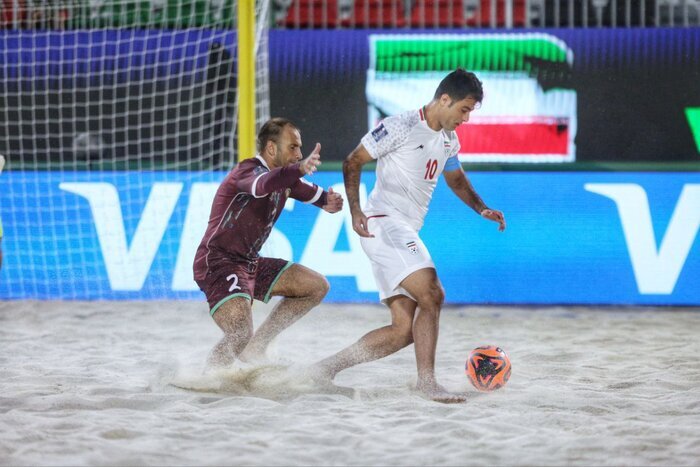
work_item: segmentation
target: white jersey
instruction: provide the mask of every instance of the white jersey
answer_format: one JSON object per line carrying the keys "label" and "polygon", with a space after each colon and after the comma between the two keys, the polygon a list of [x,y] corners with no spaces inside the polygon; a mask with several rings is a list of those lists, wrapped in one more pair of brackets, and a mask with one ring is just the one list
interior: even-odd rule
{"label": "white jersey", "polygon": [[386,118],[379,125],[364,136],[361,142],[371,156],[377,160],[376,181],[374,188],[363,211],[367,216],[378,215],[398,215],[417,231],[421,229],[438,179],[449,158],[451,169],[459,167],[457,156],[460,147],[456,132],[436,131],[428,127],[423,108]]}

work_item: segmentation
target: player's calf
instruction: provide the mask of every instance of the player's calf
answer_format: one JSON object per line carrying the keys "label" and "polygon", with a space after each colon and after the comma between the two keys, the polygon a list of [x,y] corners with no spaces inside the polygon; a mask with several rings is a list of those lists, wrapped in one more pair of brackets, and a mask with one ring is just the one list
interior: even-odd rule
{"label": "player's calf", "polygon": [[388,351],[387,355],[393,353],[406,347],[414,342],[412,326],[411,323],[402,323],[400,324],[392,324],[390,327],[390,333],[387,334],[387,343]]}
{"label": "player's calf", "polygon": [[225,334],[212,350],[208,360],[208,366],[221,367],[229,366],[243,350],[247,346],[253,335],[253,325],[250,301],[246,298],[242,297],[235,297],[223,303],[215,312],[212,316],[215,322]]}

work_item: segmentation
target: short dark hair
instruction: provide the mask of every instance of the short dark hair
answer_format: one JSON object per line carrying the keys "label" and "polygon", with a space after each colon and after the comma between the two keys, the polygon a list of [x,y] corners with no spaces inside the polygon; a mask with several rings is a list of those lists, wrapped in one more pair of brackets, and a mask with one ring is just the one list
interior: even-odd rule
{"label": "short dark hair", "polygon": [[434,97],[437,101],[445,92],[453,101],[459,101],[469,96],[473,97],[479,104],[483,98],[483,90],[481,82],[474,73],[459,68],[449,74],[441,81],[436,90]]}
{"label": "short dark hair", "polygon": [[266,146],[268,141],[274,142],[275,144],[279,144],[280,136],[286,126],[290,126],[293,128],[298,130],[295,124],[288,119],[280,117],[276,117],[265,122],[258,132],[257,139],[257,146],[258,152],[262,152]]}

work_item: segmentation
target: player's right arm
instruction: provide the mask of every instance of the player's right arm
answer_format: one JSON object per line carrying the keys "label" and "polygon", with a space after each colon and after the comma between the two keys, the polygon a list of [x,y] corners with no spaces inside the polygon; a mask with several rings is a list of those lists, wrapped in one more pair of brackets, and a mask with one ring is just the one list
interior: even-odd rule
{"label": "player's right arm", "polygon": [[291,188],[304,175],[312,175],[321,163],[320,158],[320,151],[321,147],[320,143],[316,143],[315,148],[309,156],[299,162],[284,167],[280,167],[270,170],[258,165],[251,159],[251,163],[244,161],[238,173],[236,188],[240,191],[250,193],[257,198],[263,197],[272,192],[287,188]]}
{"label": "player's right arm", "polygon": [[351,213],[353,226],[354,231],[362,237],[374,237],[369,232],[367,228],[367,218],[361,208],[359,200],[359,190],[361,173],[363,165],[374,160],[361,142],[345,159],[342,166],[344,182],[348,204]]}
{"label": "player's right arm", "polygon": [[270,193],[284,188],[291,187],[302,175],[299,163],[292,164],[285,167],[276,168],[272,170],[267,170],[264,166],[256,165],[253,160],[241,162],[235,181],[236,187],[240,192],[250,193],[256,198],[260,198],[266,196]]}

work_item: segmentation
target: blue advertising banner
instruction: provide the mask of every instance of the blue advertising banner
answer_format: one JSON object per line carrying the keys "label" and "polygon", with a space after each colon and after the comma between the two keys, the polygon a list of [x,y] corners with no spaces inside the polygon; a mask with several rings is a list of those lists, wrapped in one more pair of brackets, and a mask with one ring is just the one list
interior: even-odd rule
{"label": "blue advertising banner", "polygon": [[[438,186],[421,236],[430,250],[451,304],[618,304],[700,305],[700,173],[650,173],[488,172],[469,175],[476,189],[490,206],[505,212],[509,228],[501,234],[495,224],[482,219],[459,201],[442,181]],[[4,261],[0,276],[0,299],[205,299],[192,280],[192,258],[204,231],[213,195],[224,172],[15,172],[0,179]],[[348,210],[332,215],[312,206],[290,201],[262,253],[292,259],[325,274],[331,283],[330,302],[375,302],[378,297],[370,267],[352,227]],[[338,171],[314,174],[313,181],[343,193],[342,176]],[[361,199],[365,200],[375,181],[372,171],[362,175]]]}

